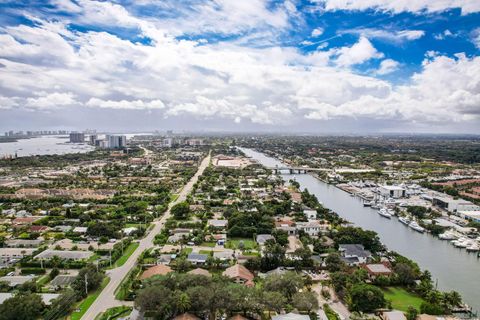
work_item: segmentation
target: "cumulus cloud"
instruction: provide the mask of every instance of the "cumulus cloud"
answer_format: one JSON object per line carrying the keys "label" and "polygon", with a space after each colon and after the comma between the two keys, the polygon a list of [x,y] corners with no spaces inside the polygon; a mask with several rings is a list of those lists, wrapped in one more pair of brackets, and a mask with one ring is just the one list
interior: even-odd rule
{"label": "cumulus cloud", "polygon": [[383,53],[379,52],[366,37],[363,36],[359,38],[358,42],[350,47],[344,47],[340,48],[337,52],[338,57],[335,61],[338,65],[343,66],[349,66],[363,63],[371,59],[377,59],[383,57]]}
{"label": "cumulus cloud", "polygon": [[439,12],[457,8],[461,9],[462,14],[467,14],[480,12],[480,2],[472,0],[447,0],[443,1],[421,0],[398,0],[394,1],[388,0],[367,0],[363,1],[349,0],[312,0],[317,4],[321,5],[323,9],[328,11],[341,10],[366,10],[371,9],[397,13],[406,12],[419,13],[424,11],[429,12]]}
{"label": "cumulus cloud", "polygon": [[91,107],[107,108],[116,109],[134,109],[132,110],[138,109],[142,110],[143,109],[161,109],[165,108],[164,103],[160,100],[153,100],[149,101],[135,100],[127,101],[129,100],[104,100],[96,98],[92,98],[87,101],[86,106]]}
{"label": "cumulus cloud", "polygon": [[393,72],[397,70],[400,64],[396,61],[391,59],[384,59],[386,60],[381,61],[380,65],[376,73],[380,75],[385,75]]}
{"label": "cumulus cloud", "polygon": [[474,29],[471,34],[471,40],[474,45],[479,49],[480,49],[480,27],[475,29]]}
{"label": "cumulus cloud", "polygon": [[313,29],[311,33],[311,37],[317,37],[321,36],[324,32],[324,29],[322,27],[318,27],[318,28]]}
{"label": "cumulus cloud", "polygon": [[[124,112],[143,110],[167,117],[193,116],[199,119],[223,119],[227,124],[249,122],[257,124],[281,125],[312,119],[352,118],[393,119],[400,121],[450,122],[478,119],[480,100],[480,58],[470,58],[463,55],[447,57],[435,52],[426,58],[419,72],[414,75],[406,85],[397,86],[373,76],[387,74],[398,68],[398,62],[390,59],[382,60],[378,69],[370,76],[356,74],[351,68],[374,59],[384,58],[364,34],[353,44],[342,47],[305,53],[295,47],[249,47],[237,42],[210,42],[180,39],[176,35],[177,30],[171,31],[155,21],[138,19],[120,8],[109,10],[87,8],[90,4],[77,0],[78,10],[86,12],[105,22],[123,21],[127,13],[126,23],[137,27],[139,33],[153,41],[130,41],[105,31],[73,31],[65,24],[34,19],[31,24],[5,28],[0,36],[0,108],[13,108],[44,109],[77,107],[108,112],[112,109],[120,109]],[[420,36],[418,32],[396,35],[407,40]],[[287,10],[290,15],[293,9],[280,6],[275,10]],[[239,21],[240,27],[233,27],[229,32],[246,28]],[[64,7],[68,8],[68,1],[62,0]]]}
{"label": "cumulus cloud", "polygon": [[50,93],[42,92],[38,93],[39,97],[30,97],[26,99],[26,106],[33,108],[44,109],[53,109],[66,106],[78,104],[78,103],[75,99],[75,95],[70,92],[56,92]]}

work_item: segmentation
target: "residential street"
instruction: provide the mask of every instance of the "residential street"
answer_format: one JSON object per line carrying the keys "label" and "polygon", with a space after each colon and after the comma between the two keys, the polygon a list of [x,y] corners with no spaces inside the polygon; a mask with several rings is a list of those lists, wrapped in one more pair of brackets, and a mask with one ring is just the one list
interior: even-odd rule
{"label": "residential street", "polygon": [[132,305],[115,299],[115,291],[121,283],[124,278],[135,265],[138,257],[145,250],[153,246],[153,241],[156,234],[160,233],[165,223],[170,216],[170,209],[176,204],[185,200],[187,196],[191,191],[198,178],[209,164],[211,158],[209,154],[201,163],[196,174],[191,179],[182,189],[177,199],[169,204],[168,209],[160,219],[153,222],[154,226],[148,234],[148,235],[139,241],[139,246],[129,258],[123,266],[107,271],[107,274],[111,280],[84,315],[81,319],[84,320],[92,320],[100,313],[110,308],[124,304],[127,305]]}

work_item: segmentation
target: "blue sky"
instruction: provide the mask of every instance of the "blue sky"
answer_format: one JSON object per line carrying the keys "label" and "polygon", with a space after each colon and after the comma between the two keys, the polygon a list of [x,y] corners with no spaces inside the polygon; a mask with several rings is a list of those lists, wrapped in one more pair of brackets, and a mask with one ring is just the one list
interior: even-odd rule
{"label": "blue sky", "polygon": [[0,130],[21,129],[67,129],[146,130],[163,129],[190,130],[348,132],[429,132],[480,133],[480,1],[458,0],[375,0],[363,1],[341,0],[282,1],[254,0],[239,1],[221,0],[166,0],[94,1],[80,0],[18,1],[0,0]]}

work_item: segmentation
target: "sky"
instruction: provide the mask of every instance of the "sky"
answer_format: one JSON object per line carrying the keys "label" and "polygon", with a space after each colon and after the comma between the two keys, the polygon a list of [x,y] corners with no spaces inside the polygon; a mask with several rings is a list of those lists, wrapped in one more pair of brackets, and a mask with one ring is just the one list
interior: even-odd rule
{"label": "sky", "polygon": [[61,129],[74,130],[94,129],[117,131],[184,130],[193,131],[351,133],[401,132],[406,133],[480,133],[480,0],[219,0],[131,0],[119,1],[67,0],[43,0],[21,1],[0,0],[0,131]]}

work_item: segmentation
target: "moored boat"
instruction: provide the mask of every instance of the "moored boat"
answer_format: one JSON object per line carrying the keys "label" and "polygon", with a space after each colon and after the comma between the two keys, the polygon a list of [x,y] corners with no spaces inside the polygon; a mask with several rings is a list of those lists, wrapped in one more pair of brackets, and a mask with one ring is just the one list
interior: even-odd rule
{"label": "moored boat", "polygon": [[424,228],[419,225],[416,221],[412,221],[409,225],[409,227],[413,229],[418,232],[422,233],[426,230]]}

